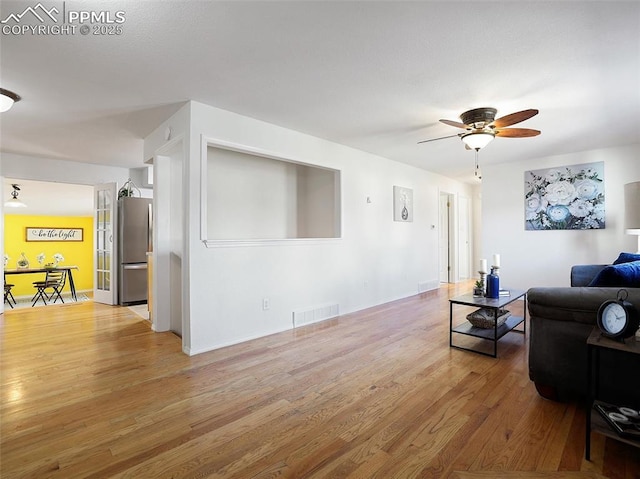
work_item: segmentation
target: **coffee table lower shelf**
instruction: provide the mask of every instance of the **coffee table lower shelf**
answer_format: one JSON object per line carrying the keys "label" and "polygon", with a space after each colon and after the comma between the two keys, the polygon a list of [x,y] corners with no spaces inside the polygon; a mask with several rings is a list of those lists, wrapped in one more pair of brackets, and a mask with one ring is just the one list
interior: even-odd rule
{"label": "coffee table lower shelf", "polygon": [[[481,328],[475,327],[468,322],[462,323],[451,330],[451,334],[455,333],[492,341],[496,342],[508,333],[512,331],[524,334],[524,331],[515,329],[516,327],[524,322],[525,318],[521,316],[516,316],[512,315],[501,325],[497,329],[493,328]],[[493,357],[496,357],[495,344],[494,345],[494,352],[493,354],[467,347],[456,345],[452,341],[451,347],[458,349],[475,352],[481,354]]]}

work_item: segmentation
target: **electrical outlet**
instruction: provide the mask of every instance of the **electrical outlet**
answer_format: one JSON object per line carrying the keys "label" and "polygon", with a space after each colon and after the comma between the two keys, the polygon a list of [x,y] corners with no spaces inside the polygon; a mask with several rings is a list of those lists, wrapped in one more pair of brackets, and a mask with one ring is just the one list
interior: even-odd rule
{"label": "electrical outlet", "polygon": [[262,304],[263,310],[269,310],[270,308],[270,299],[268,298],[263,298],[263,302]]}

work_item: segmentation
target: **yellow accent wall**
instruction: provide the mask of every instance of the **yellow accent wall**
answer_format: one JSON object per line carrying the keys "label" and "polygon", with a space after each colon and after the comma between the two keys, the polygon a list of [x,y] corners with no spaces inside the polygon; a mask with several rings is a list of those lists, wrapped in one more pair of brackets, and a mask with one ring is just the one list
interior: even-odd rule
{"label": "yellow accent wall", "polygon": [[[10,258],[7,265],[7,269],[15,269],[23,251],[29,262],[31,267],[39,267],[36,257],[41,253],[45,253],[45,263],[53,262],[53,254],[60,253],[64,258],[63,265],[77,265],[79,269],[72,272],[75,285],[77,291],[93,290],[93,217],[85,217],[33,216],[28,215],[4,215],[4,230],[5,252]],[[83,242],[26,242],[26,227],[77,228],[83,228]],[[6,282],[14,284],[12,291],[15,297],[33,295],[35,291],[32,282],[43,279],[44,274],[35,274],[11,275],[6,278]],[[65,285],[64,293],[69,293],[69,286]]]}

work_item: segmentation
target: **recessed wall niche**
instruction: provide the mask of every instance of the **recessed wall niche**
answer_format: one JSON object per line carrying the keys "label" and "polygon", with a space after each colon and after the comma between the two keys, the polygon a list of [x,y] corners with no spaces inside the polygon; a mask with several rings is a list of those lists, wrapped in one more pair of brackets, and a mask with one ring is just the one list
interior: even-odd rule
{"label": "recessed wall niche", "polygon": [[203,200],[203,235],[207,245],[234,242],[259,242],[280,240],[340,238],[341,231],[340,171],[293,161],[258,151],[207,143],[203,179],[207,180],[203,187],[205,193]]}

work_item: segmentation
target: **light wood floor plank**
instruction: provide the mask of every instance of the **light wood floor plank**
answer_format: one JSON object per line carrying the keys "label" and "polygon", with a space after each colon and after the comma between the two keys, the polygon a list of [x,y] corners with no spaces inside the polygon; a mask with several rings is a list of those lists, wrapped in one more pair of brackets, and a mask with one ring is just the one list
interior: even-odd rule
{"label": "light wood floor plank", "polygon": [[[565,478],[640,478],[640,450],[593,435],[592,462],[584,461],[584,412],[581,405],[552,403],[539,397],[527,375],[528,336],[512,333],[500,340],[497,359],[448,348],[448,298],[471,289],[471,283],[454,285],[320,323],[192,357],[182,354],[179,338],[170,333],[152,333],[147,322],[127,309],[88,302],[56,307],[7,311],[0,319],[1,405],[0,470],[2,478],[177,478],[337,478]],[[468,310],[456,308],[456,321],[462,322]],[[514,314],[522,314],[522,303],[510,305]]]}

